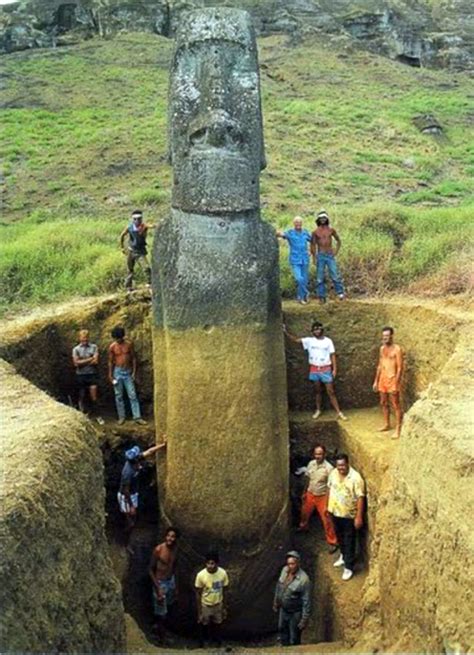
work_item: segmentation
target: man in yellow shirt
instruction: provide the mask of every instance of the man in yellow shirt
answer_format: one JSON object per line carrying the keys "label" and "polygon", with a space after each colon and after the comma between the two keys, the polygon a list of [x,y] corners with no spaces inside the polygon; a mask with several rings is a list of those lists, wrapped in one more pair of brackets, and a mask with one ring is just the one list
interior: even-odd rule
{"label": "man in yellow shirt", "polygon": [[340,556],[334,563],[335,567],[344,566],[342,577],[346,582],[353,576],[355,557],[356,533],[363,525],[365,486],[364,480],[356,470],[349,466],[349,459],[347,454],[337,454],[336,467],[330,474],[328,480],[329,493],[328,506],[328,511],[331,515],[341,552]]}
{"label": "man in yellow shirt", "polygon": [[219,557],[217,552],[211,552],[206,555],[205,562],[205,568],[198,573],[195,580],[195,586],[197,606],[197,620],[201,627],[201,646],[204,647],[205,640],[210,638],[215,640],[219,646],[221,642],[220,633],[220,626],[224,619],[226,614],[224,593],[229,584],[227,572],[223,568],[219,567]]}

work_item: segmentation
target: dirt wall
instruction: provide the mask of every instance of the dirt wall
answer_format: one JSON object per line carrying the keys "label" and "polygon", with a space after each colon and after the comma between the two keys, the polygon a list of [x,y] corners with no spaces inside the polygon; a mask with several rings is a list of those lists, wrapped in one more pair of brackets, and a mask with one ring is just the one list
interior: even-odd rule
{"label": "dirt wall", "polygon": [[[441,317],[436,311],[413,302],[382,302],[346,301],[341,303],[330,303],[322,306],[315,304],[308,307],[302,307],[294,302],[284,303],[285,322],[290,332],[299,337],[310,336],[311,321],[318,320],[324,324],[326,333],[334,342],[337,354],[338,370],[336,390],[342,408],[369,407],[377,404],[378,400],[372,389],[381,338],[381,328],[387,325],[395,328],[395,341],[403,347],[405,354],[404,395],[405,408],[409,407],[428,384],[436,381],[440,370],[456,346],[456,332],[459,322],[455,317],[448,315]],[[288,392],[290,410],[314,410],[314,392],[312,384],[308,380],[307,356],[301,345],[290,342],[287,338],[286,347]]]}
{"label": "dirt wall", "polygon": [[77,389],[72,361],[72,348],[78,343],[78,330],[89,329],[91,341],[99,346],[99,403],[113,411],[113,392],[107,380],[107,348],[111,341],[110,331],[116,325],[122,325],[134,343],[138,363],[136,384],[144,411],[151,411],[153,399],[151,336],[149,324],[150,294],[146,292],[126,296],[122,294],[100,299],[93,299],[68,305],[43,313],[39,312],[21,321],[17,320],[4,326],[0,344],[0,356],[13,365],[18,372],[38,387],[66,404],[77,402]]}
{"label": "dirt wall", "polygon": [[0,360],[0,401],[2,417],[1,500],[0,527],[2,538],[2,554],[0,566],[1,652],[76,652],[99,653],[124,651],[124,624],[120,585],[114,576],[108,554],[104,528],[104,494],[102,461],[95,434],[90,424],[76,411],[59,404],[18,375],[10,365]]}
{"label": "dirt wall", "polygon": [[[472,508],[474,504],[474,453],[472,437],[473,396],[472,365],[473,357],[472,328],[466,326],[462,331],[455,353],[443,369],[440,382],[429,389],[407,416],[397,458],[391,472],[391,487],[379,516],[381,540],[378,558],[381,615],[385,642],[391,649],[430,652],[474,652],[474,615],[472,611],[472,597],[474,586],[474,547],[472,527]],[[399,637],[394,644],[394,634]]]}

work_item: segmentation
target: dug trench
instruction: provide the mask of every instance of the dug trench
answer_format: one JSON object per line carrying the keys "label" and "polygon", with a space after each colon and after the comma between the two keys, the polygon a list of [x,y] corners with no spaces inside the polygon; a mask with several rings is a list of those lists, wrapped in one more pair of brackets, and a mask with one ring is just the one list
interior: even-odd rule
{"label": "dug trench", "polygon": [[[321,320],[336,345],[338,360],[337,394],[349,421],[340,424],[329,407],[316,422],[311,417],[314,401],[304,353],[298,345],[286,343],[289,414],[292,529],[291,542],[303,555],[302,565],[312,578],[313,613],[303,638],[313,652],[366,652],[381,649],[439,652],[459,647],[468,651],[473,630],[469,609],[469,582],[466,578],[467,563],[474,561],[468,526],[454,524],[453,518],[472,494],[466,483],[474,468],[467,430],[469,426],[469,379],[466,363],[470,349],[468,316],[460,308],[435,306],[412,300],[380,302],[373,300],[303,307],[292,302],[284,303],[285,324],[293,334],[307,335],[312,319]],[[105,426],[100,427],[82,418],[76,410],[64,407],[64,413],[94,433],[103,454],[105,488],[105,529],[108,541],[109,573],[121,581],[129,652],[158,652],[151,639],[151,596],[147,569],[151,551],[160,535],[158,498],[155,469],[150,469],[142,479],[140,520],[126,549],[116,496],[124,450],[134,442],[145,448],[155,441],[152,417],[152,355],[149,320],[150,294],[138,293],[85,301],[3,324],[0,356],[10,364],[5,370],[6,381],[22,377],[64,405],[75,405],[74,374],[69,359],[79,329],[87,327],[101,351],[101,380],[106,381],[106,350],[112,326],[122,324],[135,343],[139,362],[139,394],[150,426],[115,425],[112,392],[103,381],[100,390]],[[302,481],[294,471],[307,461],[316,442],[324,444],[330,453],[348,452],[352,464],[364,477],[367,487],[366,525],[360,533],[358,567],[353,579],[343,584],[324,543],[319,522],[313,517],[308,534],[296,534]],[[378,432],[380,417],[376,398],[371,388],[382,326],[392,325],[405,353],[404,398],[405,420],[400,442]],[[197,645],[188,618],[193,613],[190,581],[180,581],[179,603],[167,651]],[[276,620],[270,617],[267,635],[248,634],[229,642],[235,649],[266,648],[275,641]],[[15,426],[14,420],[9,426],[12,451],[24,447],[25,425]],[[5,569],[10,571],[10,587],[22,573],[6,560]],[[9,635],[24,630],[11,613]],[[422,570],[428,552],[436,562],[436,570]],[[32,413],[30,428],[42,423],[42,416]],[[35,526],[25,524],[25,537],[34,538]],[[15,485],[7,490],[15,510]],[[58,428],[53,437],[61,443],[62,431]],[[38,645],[45,621],[38,626]],[[56,643],[52,625],[49,643]],[[67,615],[67,599],[60,600]],[[80,429],[71,423],[67,430]],[[445,463],[440,471],[440,455]]]}

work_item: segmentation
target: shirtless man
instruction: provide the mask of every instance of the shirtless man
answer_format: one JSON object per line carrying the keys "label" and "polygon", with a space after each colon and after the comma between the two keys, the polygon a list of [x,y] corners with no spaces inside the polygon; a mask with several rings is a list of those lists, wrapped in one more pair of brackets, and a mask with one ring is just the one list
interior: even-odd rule
{"label": "shirtless man", "polygon": [[113,386],[118,417],[118,422],[121,426],[125,421],[124,389],[126,391],[129,401],[134,421],[141,425],[146,425],[146,421],[141,418],[141,411],[135,387],[136,363],[136,357],[132,341],[125,337],[125,329],[120,326],[116,326],[111,330],[111,335],[114,340],[110,345],[108,351],[108,375],[109,381]]}
{"label": "shirtless man", "polygon": [[380,393],[380,403],[382,407],[384,421],[384,425],[380,431],[384,432],[390,430],[390,412],[389,399],[395,414],[396,420],[396,431],[392,438],[400,438],[402,419],[402,411],[400,399],[400,395],[401,379],[403,371],[403,359],[401,347],[393,342],[393,337],[394,331],[392,327],[384,327],[382,330],[382,344],[380,351],[379,360],[373,385],[373,390]]}
{"label": "shirtless man", "polygon": [[[326,303],[325,269],[327,267],[337,295],[340,300],[344,300],[344,289],[335,259],[341,247],[341,241],[339,236],[334,228],[330,227],[328,214],[324,210],[318,213],[316,221],[317,227],[313,232],[311,236],[311,240],[310,251],[315,260],[317,277],[317,294],[321,303]],[[333,250],[333,238],[337,244]]]}
{"label": "shirtless man", "polygon": [[173,603],[175,599],[176,589],[175,574],[177,555],[177,540],[180,536],[179,529],[170,526],[166,531],[164,541],[155,547],[153,551],[149,567],[149,574],[153,583],[153,604],[155,619],[154,630],[158,638],[162,640],[164,636],[164,620],[168,613],[169,605]]}

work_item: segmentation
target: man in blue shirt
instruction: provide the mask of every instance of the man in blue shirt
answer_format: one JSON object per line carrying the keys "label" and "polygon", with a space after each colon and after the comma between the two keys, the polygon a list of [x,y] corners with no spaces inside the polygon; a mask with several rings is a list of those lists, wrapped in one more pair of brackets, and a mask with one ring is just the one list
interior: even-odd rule
{"label": "man in blue shirt", "polygon": [[287,240],[289,247],[289,261],[297,286],[297,300],[302,304],[307,304],[309,296],[308,284],[309,276],[309,266],[310,258],[308,246],[311,242],[311,236],[309,232],[303,229],[303,221],[301,217],[297,216],[293,222],[294,228],[284,232],[277,231],[277,236]]}

